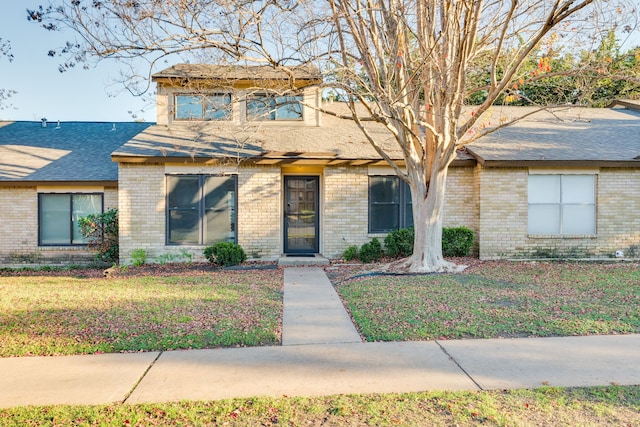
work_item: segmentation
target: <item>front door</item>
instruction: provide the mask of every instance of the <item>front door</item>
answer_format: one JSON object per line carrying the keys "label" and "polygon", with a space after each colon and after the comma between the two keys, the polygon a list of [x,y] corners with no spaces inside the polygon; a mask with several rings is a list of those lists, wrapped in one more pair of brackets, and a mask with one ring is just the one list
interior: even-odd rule
{"label": "front door", "polygon": [[286,254],[311,254],[319,252],[319,176],[284,176],[285,191],[284,222],[284,248]]}

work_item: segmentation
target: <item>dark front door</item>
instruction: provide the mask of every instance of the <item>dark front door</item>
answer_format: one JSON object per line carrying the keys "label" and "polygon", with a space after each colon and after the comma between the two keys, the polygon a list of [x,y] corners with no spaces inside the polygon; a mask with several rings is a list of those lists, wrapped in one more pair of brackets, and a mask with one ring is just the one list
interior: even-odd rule
{"label": "dark front door", "polygon": [[285,189],[284,224],[284,247],[285,253],[298,254],[309,254],[319,252],[319,208],[319,177],[284,176]]}

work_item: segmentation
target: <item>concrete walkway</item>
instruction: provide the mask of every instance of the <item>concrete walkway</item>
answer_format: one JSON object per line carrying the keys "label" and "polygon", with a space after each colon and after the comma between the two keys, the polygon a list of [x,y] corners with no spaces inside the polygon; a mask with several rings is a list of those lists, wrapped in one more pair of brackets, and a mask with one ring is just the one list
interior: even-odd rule
{"label": "concrete walkway", "polygon": [[625,335],[555,338],[430,341],[416,342],[363,343],[321,268],[286,268],[283,323],[283,346],[265,347],[54,357],[0,358],[0,408],[22,405],[135,403],[192,400],[213,400],[226,398],[260,396],[306,396],[351,393],[404,392],[434,390],[482,390],[555,386],[640,385],[640,335]]}

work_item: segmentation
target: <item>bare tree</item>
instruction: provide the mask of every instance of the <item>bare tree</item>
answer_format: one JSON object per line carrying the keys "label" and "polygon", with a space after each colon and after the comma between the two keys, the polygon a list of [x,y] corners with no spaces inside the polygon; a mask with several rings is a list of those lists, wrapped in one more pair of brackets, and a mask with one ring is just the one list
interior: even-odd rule
{"label": "bare tree", "polygon": [[[9,99],[16,93],[13,89],[0,88],[0,110],[4,109],[9,107]],[[11,46],[9,41],[5,39],[0,38],[0,57],[5,57],[11,62],[13,61],[14,57],[11,51]]]}
{"label": "bare tree", "polygon": [[[636,13],[634,2],[581,0],[352,0],[300,1],[290,0],[224,0],[220,1],[194,0],[167,1],[151,0],[70,0],[31,11],[29,16],[51,30],[66,26],[75,30],[80,38],[51,53],[65,55],[64,69],[92,58],[118,58],[131,66],[127,74],[130,91],[144,90],[151,69],[158,63],[178,55],[196,55],[200,61],[266,64],[286,71],[288,66],[313,62],[326,72],[325,84],[346,100],[351,112],[342,118],[356,123],[379,154],[410,187],[413,206],[415,242],[413,255],[398,267],[416,272],[456,270],[457,266],[444,260],[441,249],[443,209],[448,168],[460,149],[499,127],[513,122],[515,118],[501,119],[489,127],[485,115],[500,97],[503,101],[527,95],[519,92],[518,87],[530,82],[581,71],[573,69],[553,70],[549,58],[559,51],[584,46],[588,50],[621,20]],[[392,159],[368,130],[367,122],[372,120],[384,125],[403,153],[402,163]],[[482,93],[479,104],[470,108],[465,105],[471,95]],[[526,67],[535,53],[538,60],[533,69]],[[479,70],[486,75],[486,79],[471,79]],[[147,73],[138,73],[135,67],[140,67]]]}

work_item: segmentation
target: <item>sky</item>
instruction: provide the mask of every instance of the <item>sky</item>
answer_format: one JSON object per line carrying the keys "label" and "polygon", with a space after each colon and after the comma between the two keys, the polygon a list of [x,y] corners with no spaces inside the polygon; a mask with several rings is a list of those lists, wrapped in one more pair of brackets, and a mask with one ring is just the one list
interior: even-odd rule
{"label": "sky", "polygon": [[[150,106],[140,98],[122,91],[122,87],[109,87],[111,81],[119,76],[119,64],[115,61],[102,61],[94,68],[87,70],[77,67],[63,73],[58,72],[60,58],[52,58],[47,55],[48,51],[62,45],[70,37],[43,29],[36,23],[27,21],[26,8],[35,8],[40,4],[46,4],[46,0],[13,0],[3,2],[0,17],[0,39],[10,41],[14,60],[10,63],[6,57],[0,57],[0,88],[11,89],[17,92],[9,99],[10,107],[0,110],[0,120],[40,121],[43,117],[50,121],[87,121],[114,122],[140,120],[155,122],[156,118],[155,106]],[[137,113],[135,119],[129,111]]]}
{"label": "sky", "polygon": [[[39,24],[27,21],[26,8],[35,8],[47,0],[14,0],[3,2],[0,18],[0,38],[11,42],[11,52],[15,58],[11,63],[5,57],[0,57],[0,88],[11,89],[17,92],[10,99],[10,107],[0,110],[0,120],[13,120],[40,121],[43,117],[50,121],[103,121],[108,122],[142,120],[155,123],[156,117],[155,106],[123,90],[121,86],[114,86],[110,84],[119,74],[119,65],[116,61],[103,60],[95,67],[88,70],[77,67],[61,74],[57,69],[61,59],[49,57],[47,52],[64,44],[73,34],[66,35],[45,30]],[[637,28],[632,36],[635,45],[640,43],[640,32]],[[135,118],[130,112],[135,112]]]}

